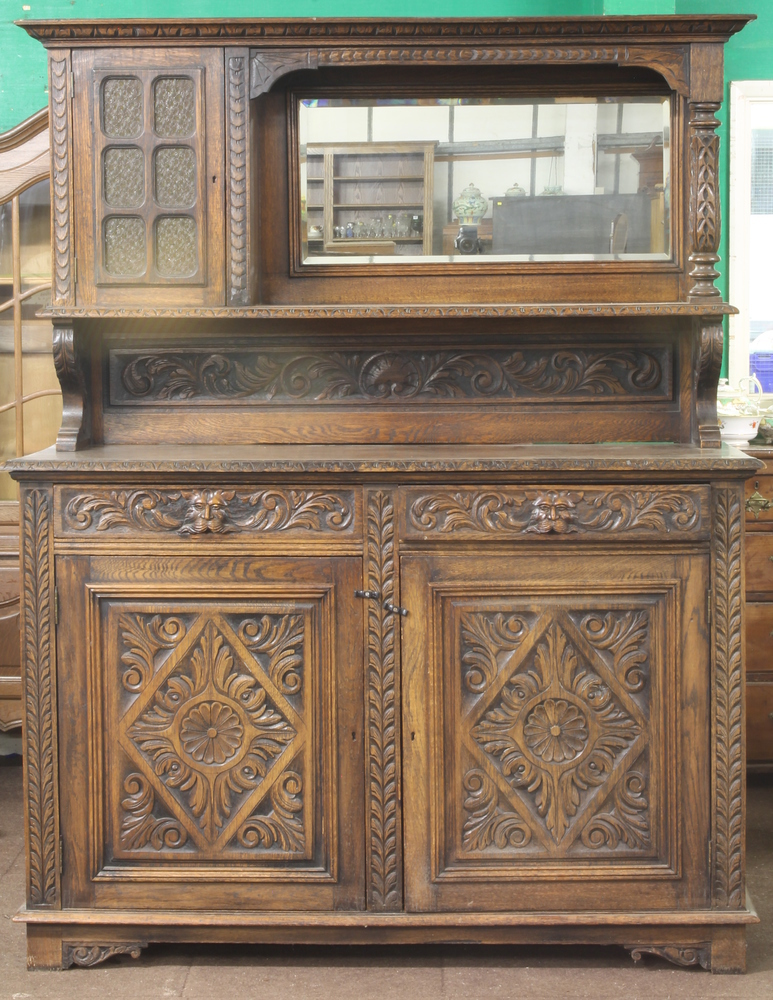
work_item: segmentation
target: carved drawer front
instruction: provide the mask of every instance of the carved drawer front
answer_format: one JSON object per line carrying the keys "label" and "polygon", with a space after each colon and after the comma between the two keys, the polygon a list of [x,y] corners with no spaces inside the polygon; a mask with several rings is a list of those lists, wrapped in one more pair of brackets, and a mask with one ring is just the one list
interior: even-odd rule
{"label": "carved drawer front", "polygon": [[[404,723],[406,897],[411,908],[525,909],[572,905],[570,893],[556,881],[567,878],[589,880],[577,897],[585,908],[629,907],[635,892],[639,907],[657,907],[688,894],[701,901],[706,891],[685,852],[696,823],[705,824],[706,816],[683,816],[683,783],[706,768],[707,747],[700,747],[688,761],[682,741],[694,719],[683,698],[696,697],[707,712],[706,693],[698,695],[699,678],[708,681],[708,646],[686,618],[687,564],[683,557],[631,558],[622,554],[613,560],[592,556],[553,559],[549,568],[542,558],[402,557],[402,602],[412,611],[403,623],[404,701],[409,707]],[[425,793],[431,802],[428,821],[418,814],[413,801]],[[682,665],[681,649],[702,650],[705,659]]]}
{"label": "carved drawer front", "polygon": [[747,526],[752,528],[757,524],[763,525],[767,523],[773,523],[773,475],[761,475],[747,481],[745,487],[745,498],[746,520]]}
{"label": "carved drawer front", "polygon": [[541,535],[569,535],[575,538],[609,538],[625,535],[682,541],[708,538],[710,521],[709,489],[702,486],[650,486],[643,487],[630,486],[610,487],[473,487],[457,489],[442,487],[404,488],[401,509],[403,534],[405,538],[463,540],[533,539]]}
{"label": "carved drawer front", "polygon": [[[343,891],[355,908],[364,904],[361,822],[362,791],[362,653],[347,635],[349,628],[361,636],[363,610],[352,594],[362,569],[358,559],[198,560],[198,567],[182,560],[122,559],[91,559],[92,577],[86,588],[86,647],[93,650],[86,679],[94,758],[102,763],[90,769],[90,876],[96,903],[159,905],[158,894],[144,897],[138,882],[160,880],[181,884],[213,880],[246,883],[255,904],[274,909],[291,903],[332,909]],[[59,688],[68,692],[77,679],[65,676]]]}
{"label": "carved drawer front", "polygon": [[773,603],[758,602],[747,602],[746,607],[746,648],[747,656],[746,660],[747,674],[752,675],[760,674],[768,675],[773,682]]}
{"label": "carved drawer front", "polygon": [[773,683],[749,683],[747,687],[747,764],[773,763]]}
{"label": "carved drawer front", "polygon": [[58,488],[56,492],[57,534],[73,537],[112,537],[139,534],[161,538],[180,538],[246,535],[252,537],[286,537],[302,538],[321,534],[331,541],[338,539],[349,540],[360,531],[359,492],[354,490],[330,490],[322,488],[208,486],[198,487],[107,488],[103,487]]}
{"label": "carved drawer front", "polygon": [[762,532],[747,532],[745,539],[745,554],[746,588],[747,592],[760,593],[773,591],[773,536]]}

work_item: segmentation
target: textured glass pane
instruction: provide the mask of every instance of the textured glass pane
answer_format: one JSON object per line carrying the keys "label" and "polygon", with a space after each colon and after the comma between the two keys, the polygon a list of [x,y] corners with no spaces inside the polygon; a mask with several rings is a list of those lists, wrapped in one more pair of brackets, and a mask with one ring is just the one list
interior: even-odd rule
{"label": "textured glass pane", "polygon": [[160,205],[170,208],[188,208],[194,204],[196,197],[196,175],[194,151],[188,146],[180,147],[162,147],[155,152],[155,198]]}
{"label": "textured glass pane", "polygon": [[103,85],[103,99],[102,103],[103,131],[109,136],[119,138],[136,138],[143,132],[143,102],[141,81],[134,77],[107,78]]}
{"label": "textured glass pane", "polygon": [[169,277],[183,277],[193,275],[197,269],[196,224],[192,218],[186,216],[178,217],[167,216],[158,219],[156,225],[156,268],[161,275]]}
{"label": "textured glass pane", "polygon": [[104,231],[104,266],[109,273],[118,276],[137,276],[143,274],[146,268],[145,226],[143,219],[131,217],[111,217],[105,220]]}
{"label": "textured glass pane", "polygon": [[190,136],[194,131],[195,124],[194,109],[194,84],[190,78],[161,78],[156,81],[154,89],[154,117],[156,134],[163,137]]}
{"label": "textured glass pane", "polygon": [[135,147],[110,147],[104,153],[104,193],[106,202],[115,208],[137,208],[144,202],[144,157],[142,151]]}

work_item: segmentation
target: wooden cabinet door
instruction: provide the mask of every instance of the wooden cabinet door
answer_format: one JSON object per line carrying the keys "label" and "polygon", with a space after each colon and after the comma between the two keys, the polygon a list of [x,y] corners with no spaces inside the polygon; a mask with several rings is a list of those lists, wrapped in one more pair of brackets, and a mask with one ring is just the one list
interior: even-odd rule
{"label": "wooden cabinet door", "polygon": [[708,905],[709,802],[693,790],[710,787],[709,740],[710,681],[706,613],[707,556],[660,551],[651,554],[567,552],[554,547],[537,555],[407,554],[401,557],[401,603],[410,610],[403,622],[403,746],[406,907],[413,910],[632,910]]}
{"label": "wooden cabinet door", "polygon": [[364,819],[362,603],[353,597],[361,581],[361,562],[354,557],[136,557],[115,555],[63,556],[56,565],[60,600],[68,615],[58,632],[60,750],[64,847],[63,896],[68,906],[296,909],[364,908]]}
{"label": "wooden cabinet door", "polygon": [[224,305],[224,233],[223,50],[205,48],[156,50],[140,49],[75,50],[72,55],[74,95],[73,111],[74,227],[77,263],[77,305]]}

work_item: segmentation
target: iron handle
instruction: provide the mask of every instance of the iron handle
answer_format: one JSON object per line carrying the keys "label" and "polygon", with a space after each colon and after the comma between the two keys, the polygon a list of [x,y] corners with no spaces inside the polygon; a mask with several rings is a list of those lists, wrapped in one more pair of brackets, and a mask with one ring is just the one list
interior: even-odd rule
{"label": "iron handle", "polygon": [[408,609],[394,605],[388,600],[384,602],[384,608],[388,611],[399,615],[404,617],[408,615]]}
{"label": "iron handle", "polygon": [[354,592],[355,597],[366,599],[376,599],[380,597],[379,593],[375,591],[366,590],[362,590],[356,589]]}
{"label": "iron handle", "polygon": [[764,498],[759,492],[759,482],[755,480],[755,492],[745,500],[745,510],[752,513],[756,521],[762,512],[773,508],[773,501]]}

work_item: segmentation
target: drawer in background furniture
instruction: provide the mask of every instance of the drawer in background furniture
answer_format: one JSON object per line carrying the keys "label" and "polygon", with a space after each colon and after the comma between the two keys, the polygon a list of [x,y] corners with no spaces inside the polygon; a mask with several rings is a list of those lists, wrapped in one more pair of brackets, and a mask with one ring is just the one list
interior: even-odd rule
{"label": "drawer in background furniture", "polygon": [[766,674],[773,682],[773,603],[759,602],[747,602],[746,607],[746,633],[747,675]]}
{"label": "drawer in background furniture", "polygon": [[747,764],[764,763],[773,764],[773,683],[748,683],[747,688]]}
{"label": "drawer in background furniture", "polygon": [[773,592],[773,537],[768,533],[756,532],[748,532],[745,543],[746,589],[747,593],[758,593]]}
{"label": "drawer in background furniture", "polygon": [[773,524],[773,475],[760,475],[747,480],[745,487],[745,498],[747,527],[752,527],[756,524]]}

